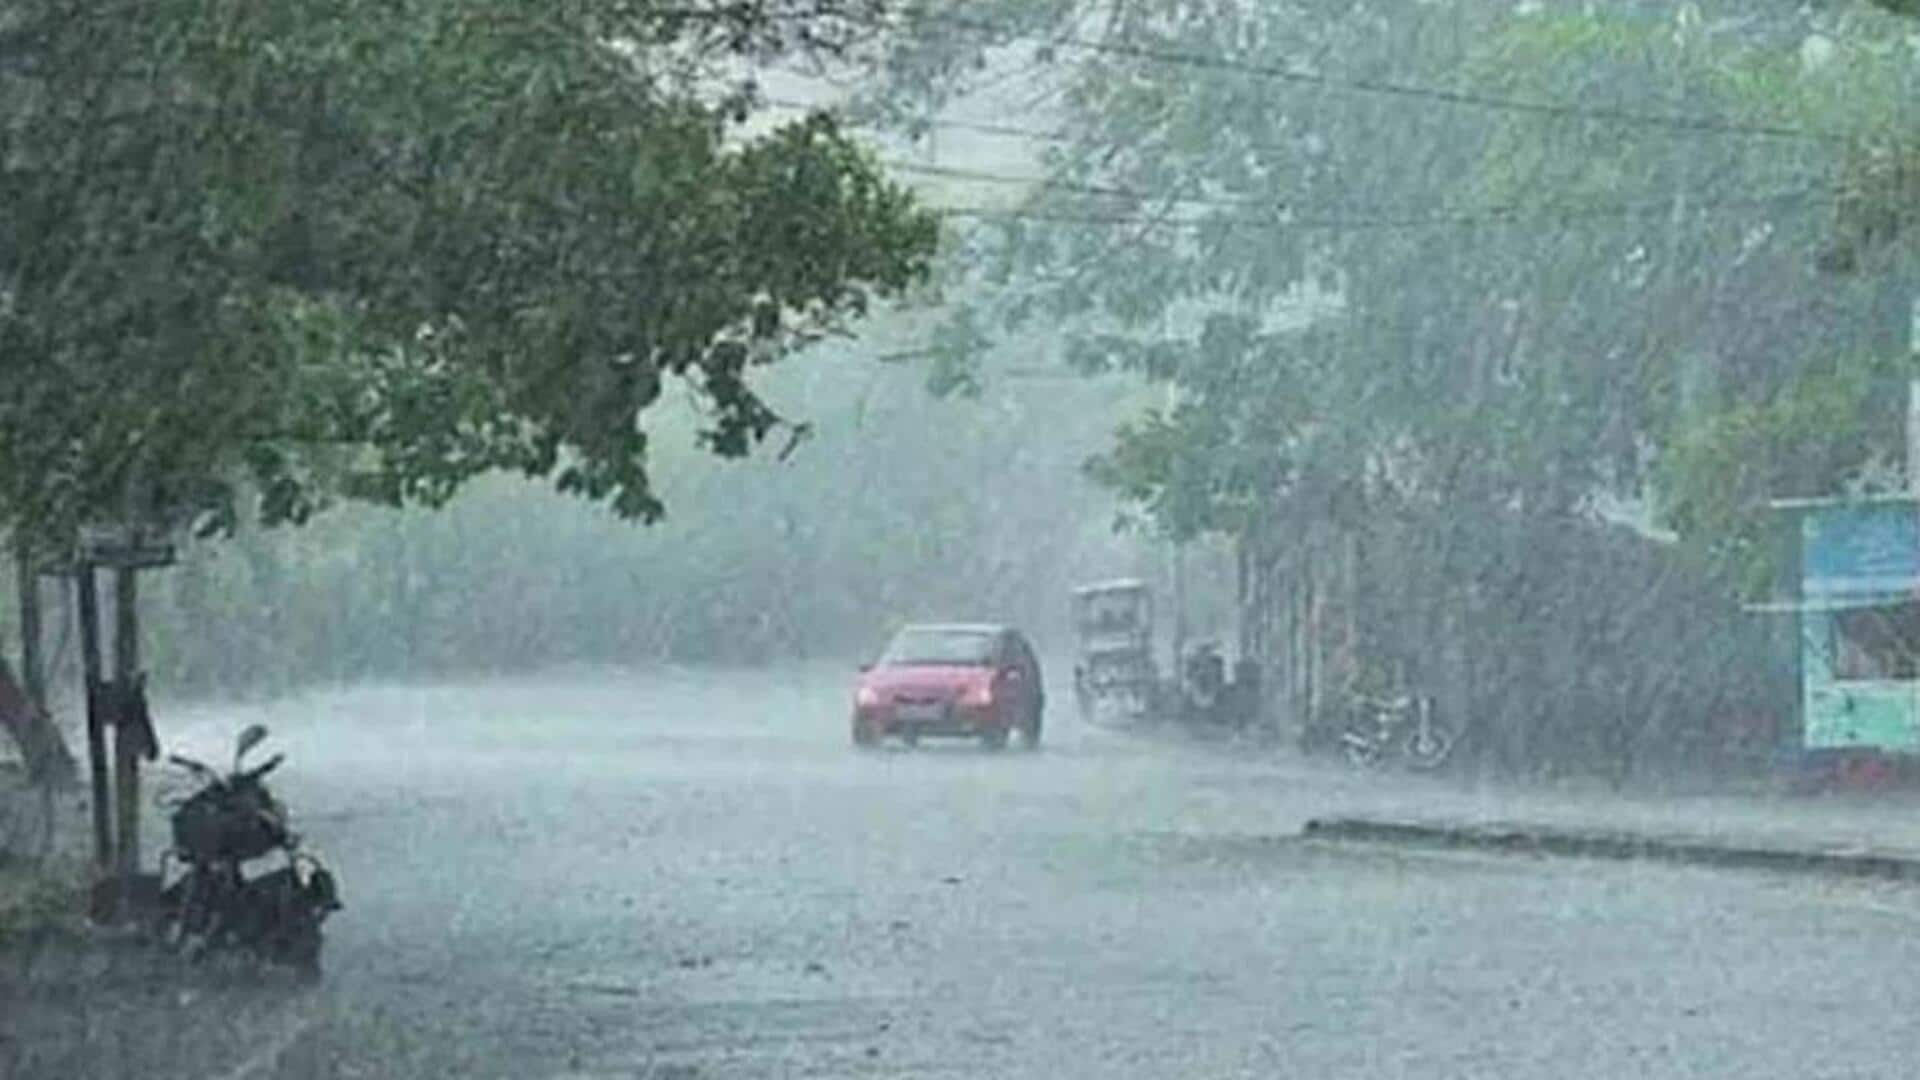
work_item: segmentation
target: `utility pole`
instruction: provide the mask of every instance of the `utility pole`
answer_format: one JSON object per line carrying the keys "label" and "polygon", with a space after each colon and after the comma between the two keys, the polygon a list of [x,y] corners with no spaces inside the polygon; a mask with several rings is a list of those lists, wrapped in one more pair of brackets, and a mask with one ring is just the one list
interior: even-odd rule
{"label": "utility pole", "polygon": [[147,751],[149,734],[141,718],[134,715],[134,704],[139,675],[139,654],[137,570],[130,564],[116,566],[114,677],[115,705],[114,766],[117,807],[116,869],[121,885],[122,905],[130,894],[129,887],[138,872],[140,857],[140,756]]}
{"label": "utility pole", "polygon": [[[1909,495],[1920,499],[1920,379],[1910,379],[1907,385],[1907,404],[1905,422],[1905,486]],[[1899,347],[1909,359],[1920,358],[1920,297],[1910,287],[1901,292],[1904,305],[1903,318],[1891,319],[1897,324],[1893,329]]]}
{"label": "utility pole", "polygon": [[[140,861],[140,758],[156,758],[158,750],[147,709],[139,666],[137,571],[173,564],[174,548],[135,527],[118,526],[83,530],[74,561],[78,582],[83,664],[87,688],[88,732],[97,863],[103,875],[112,875],[114,904],[100,916],[126,916]],[[96,569],[114,570],[114,679],[103,679],[100,615]],[[111,788],[108,779],[106,728],[114,728]]]}
{"label": "utility pole", "polygon": [[1906,482],[1908,493],[1920,499],[1920,379],[1909,381],[1906,420]]}
{"label": "utility pole", "polygon": [[1177,538],[1172,541],[1172,582],[1174,614],[1172,671],[1176,681],[1183,677],[1187,630],[1186,571],[1185,544]]}
{"label": "utility pole", "polygon": [[96,864],[103,871],[115,864],[111,808],[112,799],[107,760],[106,721],[101,654],[97,583],[93,564],[82,554],[75,567],[77,599],[85,698],[88,752]]}
{"label": "utility pole", "polygon": [[[1905,432],[1905,476],[1907,493],[1920,499],[1920,378],[1908,381]],[[1920,357],[1920,297],[1909,291],[1904,293],[1906,316],[1895,329],[1908,357]]]}
{"label": "utility pole", "polygon": [[[1185,544],[1176,531],[1171,538],[1173,604],[1174,608],[1173,651],[1171,670],[1177,687],[1184,677],[1188,608],[1186,594],[1186,557]],[[1164,407],[1167,420],[1171,422],[1177,411],[1180,398],[1180,388],[1178,378],[1169,379],[1165,389]]]}

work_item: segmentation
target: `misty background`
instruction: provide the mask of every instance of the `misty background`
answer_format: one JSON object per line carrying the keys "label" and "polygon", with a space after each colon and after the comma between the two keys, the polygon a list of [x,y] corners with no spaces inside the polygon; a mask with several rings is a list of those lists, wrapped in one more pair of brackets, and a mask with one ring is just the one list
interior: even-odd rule
{"label": "misty background", "polygon": [[[630,523],[534,482],[501,476],[481,481],[442,513],[345,505],[300,529],[248,529],[234,540],[188,545],[178,566],[142,582],[147,664],[155,690],[170,697],[249,695],[360,681],[522,674],[558,666],[747,665],[868,659],[898,623],[915,619],[992,619],[1019,622],[1055,654],[1067,651],[1067,593],[1080,580],[1128,574],[1165,578],[1164,549],[1115,530],[1116,503],[1085,476],[1083,465],[1137,403],[1140,391],[1121,379],[1008,381],[977,398],[932,399],[923,366],[876,360],[846,348],[768,373],[768,395],[783,412],[812,424],[813,433],[784,460],[771,453],[740,463],[718,462],[692,445],[697,409],[683,398],[662,404],[656,438],[667,520],[651,527]],[[78,679],[71,590],[44,584],[55,692],[70,696]],[[1201,556],[1193,559],[1197,611],[1219,604]],[[9,603],[4,633],[15,639],[16,604]]]}

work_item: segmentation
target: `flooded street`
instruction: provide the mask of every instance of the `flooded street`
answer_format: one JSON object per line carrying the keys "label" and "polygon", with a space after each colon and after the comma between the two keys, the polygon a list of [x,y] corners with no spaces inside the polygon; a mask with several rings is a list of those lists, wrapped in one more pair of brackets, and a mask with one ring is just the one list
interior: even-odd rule
{"label": "flooded street", "polygon": [[[601,1080],[820,1077],[1907,1080],[1920,1020],[1920,145],[1920,2],[1327,3],[848,0],[0,3],[0,1080]],[[1080,707],[1152,727],[1147,735],[1082,724]],[[165,755],[203,762],[169,791]]]}
{"label": "flooded street", "polygon": [[330,927],[325,987],[290,1007],[287,1034],[248,1041],[277,1051],[248,1074],[290,1077],[1265,1076],[1371,1077],[1902,1076],[1919,994],[1906,974],[1920,957],[1920,899],[1895,888],[1603,862],[1448,855],[1315,845],[1291,838],[1305,819],[1333,805],[1386,799],[1391,777],[1361,780],[1282,756],[1149,742],[1081,728],[1056,704],[1043,750],[989,753],[965,742],[860,753],[847,744],[844,671],[819,669],[738,675],[604,676],[495,687],[367,691],[182,716],[181,745],[218,744],[225,724],[264,718],[290,757],[282,785],[312,844],[340,868],[348,907]]}

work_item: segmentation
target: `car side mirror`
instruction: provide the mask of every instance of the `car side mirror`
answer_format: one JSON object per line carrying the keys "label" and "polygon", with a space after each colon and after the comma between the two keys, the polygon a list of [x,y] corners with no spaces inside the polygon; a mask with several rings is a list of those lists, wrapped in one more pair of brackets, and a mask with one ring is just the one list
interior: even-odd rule
{"label": "car side mirror", "polygon": [[873,669],[874,665],[872,662],[864,662],[858,665],[858,669],[859,673],[864,674],[869,672]]}

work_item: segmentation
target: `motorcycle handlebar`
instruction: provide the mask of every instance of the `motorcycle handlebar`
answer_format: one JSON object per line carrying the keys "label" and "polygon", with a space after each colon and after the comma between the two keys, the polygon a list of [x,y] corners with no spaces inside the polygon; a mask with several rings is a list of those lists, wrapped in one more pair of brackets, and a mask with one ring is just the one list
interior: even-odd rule
{"label": "motorcycle handlebar", "polygon": [[285,754],[275,754],[264,762],[243,774],[246,780],[257,781],[263,778],[284,762]]}
{"label": "motorcycle handlebar", "polygon": [[198,775],[209,776],[216,775],[213,769],[205,764],[194,759],[179,755],[169,755],[167,760],[172,764],[186,769]]}

